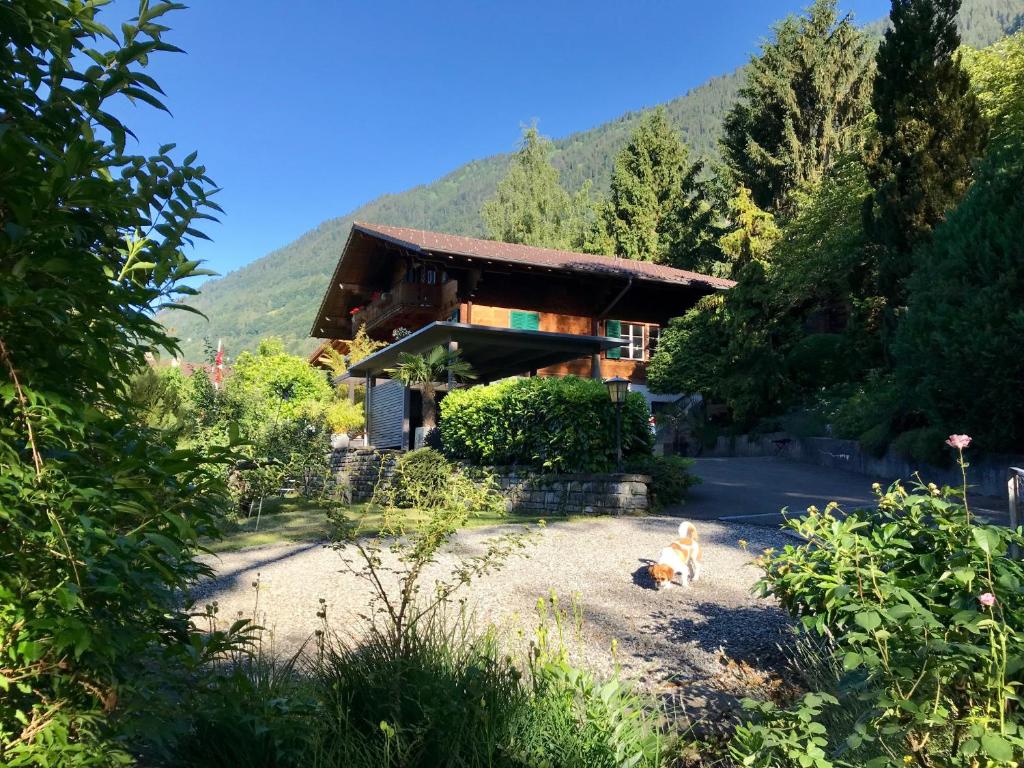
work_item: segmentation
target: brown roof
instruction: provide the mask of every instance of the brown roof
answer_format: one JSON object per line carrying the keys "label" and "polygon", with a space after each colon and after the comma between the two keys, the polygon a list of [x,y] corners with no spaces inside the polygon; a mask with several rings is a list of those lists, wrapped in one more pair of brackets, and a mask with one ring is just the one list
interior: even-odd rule
{"label": "brown roof", "polygon": [[650,262],[508,243],[416,229],[355,222],[352,229],[384,238],[398,245],[415,250],[445,253],[464,257],[584,273],[617,273],[643,280],[688,285],[696,283],[717,289],[726,289],[735,286],[735,281],[714,277]]}

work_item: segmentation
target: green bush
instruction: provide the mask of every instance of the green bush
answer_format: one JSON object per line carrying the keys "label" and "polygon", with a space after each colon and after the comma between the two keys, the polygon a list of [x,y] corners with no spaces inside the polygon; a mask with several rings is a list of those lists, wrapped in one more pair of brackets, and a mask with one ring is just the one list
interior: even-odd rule
{"label": "green bush", "polygon": [[625,465],[628,471],[651,476],[652,482],[650,487],[651,499],[651,509],[656,510],[682,501],[691,487],[701,482],[700,478],[690,472],[694,460],[676,456],[638,456],[630,459]]}
{"label": "green bush", "polygon": [[[789,760],[770,761],[771,765],[809,765],[796,757],[813,744],[815,766],[896,766],[903,760],[924,766],[1020,765],[1024,757],[1024,717],[1015,703],[1024,680],[1024,564],[1006,555],[1011,546],[1024,545],[1022,533],[973,520],[962,491],[920,484],[909,490],[895,483],[886,493],[878,487],[879,508],[838,515],[834,505],[788,523],[807,543],[767,552],[759,561],[766,572],[760,584],[763,595],[775,597],[810,633],[829,638],[845,673],[839,685],[839,701],[817,697],[789,713],[765,710],[762,725],[744,730],[733,746],[756,765],[762,750],[782,750]],[[824,708],[860,706],[866,714],[845,731],[820,726]],[[866,758],[853,763],[843,758],[851,748]]]}
{"label": "green bush", "polygon": [[[606,471],[615,465],[615,409],[602,382],[569,376],[564,378],[526,378],[452,391],[442,400],[440,431],[445,452],[454,458],[480,465],[524,465],[555,472],[583,472]],[[648,422],[649,414],[644,397],[630,392],[622,412],[622,447],[625,456],[649,455],[653,441]]]}
{"label": "green bush", "polygon": [[4,766],[116,766],[132,762],[125,746],[129,724],[165,700],[159,673],[186,664],[202,642],[181,597],[210,569],[195,559],[202,538],[215,536],[226,489],[210,467],[221,469],[230,457],[224,452],[178,451],[165,436],[148,427],[133,398],[133,382],[153,352],[177,348],[153,314],[162,306],[177,305],[207,271],[185,251],[217,209],[214,184],[192,153],[180,160],[174,144],[161,145],[151,157],[126,152],[130,129],[113,115],[133,115],[123,100],[158,105],[163,91],[143,68],[174,48],[162,38],[173,3],[136,3],[137,19],[127,7],[109,15],[126,23],[110,24],[100,4],[39,1],[2,4],[0,172],[0,559],[0,760]]}
{"label": "green bush", "polygon": [[426,512],[440,512],[449,511],[465,516],[487,513],[500,514],[504,509],[504,501],[488,475],[470,476],[469,470],[454,465],[435,449],[423,448],[402,454],[395,462],[392,474],[388,477],[383,477],[374,490],[373,504],[386,510],[414,509]]}

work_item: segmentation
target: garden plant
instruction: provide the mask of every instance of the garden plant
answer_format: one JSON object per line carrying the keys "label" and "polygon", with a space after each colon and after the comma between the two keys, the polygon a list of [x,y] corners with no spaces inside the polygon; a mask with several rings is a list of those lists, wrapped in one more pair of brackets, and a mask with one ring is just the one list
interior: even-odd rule
{"label": "garden plant", "polygon": [[[761,594],[775,597],[799,622],[804,631],[828,639],[845,674],[833,690],[811,691],[790,710],[760,704],[761,719],[738,730],[731,752],[744,765],[870,766],[956,766],[1019,765],[1024,758],[1024,721],[1019,704],[1024,666],[1024,565],[1008,553],[1024,543],[1021,531],[986,523],[972,514],[967,496],[965,451],[971,440],[965,435],[954,435],[946,442],[956,450],[964,476],[963,488],[938,487],[918,480],[909,487],[899,482],[884,490],[876,485],[878,508],[842,514],[835,503],[788,523],[806,542],[762,554]],[[863,713],[845,732],[831,726],[836,708]]]}

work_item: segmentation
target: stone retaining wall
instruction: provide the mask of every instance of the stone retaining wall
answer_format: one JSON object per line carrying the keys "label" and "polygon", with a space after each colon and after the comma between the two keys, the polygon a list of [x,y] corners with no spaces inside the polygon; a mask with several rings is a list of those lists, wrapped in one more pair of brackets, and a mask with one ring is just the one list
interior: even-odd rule
{"label": "stone retaining wall", "polygon": [[340,448],[332,451],[330,455],[331,474],[337,484],[343,491],[346,500],[350,503],[362,503],[370,500],[374,490],[381,478],[389,479],[392,475],[399,451],[368,448]]}
{"label": "stone retaining wall", "polygon": [[[537,515],[607,515],[644,514],[650,510],[650,476],[639,474],[541,474],[514,467],[500,467],[491,469],[510,512]],[[390,479],[399,451],[364,448],[335,449],[330,455],[331,473],[350,503],[368,502],[381,478]]]}
{"label": "stone retaining wall", "polygon": [[638,474],[583,474],[545,475],[509,468],[496,468],[495,477],[507,502],[507,510],[513,513],[567,515],[605,515],[644,514],[650,510],[649,488],[651,477]]}

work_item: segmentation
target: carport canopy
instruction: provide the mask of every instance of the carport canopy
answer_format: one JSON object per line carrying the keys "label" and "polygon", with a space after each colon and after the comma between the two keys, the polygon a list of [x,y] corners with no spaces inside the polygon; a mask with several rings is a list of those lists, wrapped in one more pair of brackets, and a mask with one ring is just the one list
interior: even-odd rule
{"label": "carport canopy", "polygon": [[454,343],[461,352],[461,358],[472,366],[479,382],[487,382],[511,376],[525,374],[549,366],[598,354],[605,350],[622,345],[621,340],[613,338],[465,324],[461,323],[438,321],[430,324],[380,350],[352,366],[347,373],[352,376],[378,377],[397,364],[401,353],[422,354],[437,346],[451,347]]}

